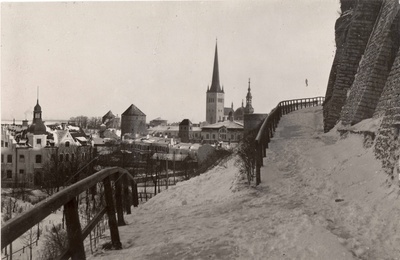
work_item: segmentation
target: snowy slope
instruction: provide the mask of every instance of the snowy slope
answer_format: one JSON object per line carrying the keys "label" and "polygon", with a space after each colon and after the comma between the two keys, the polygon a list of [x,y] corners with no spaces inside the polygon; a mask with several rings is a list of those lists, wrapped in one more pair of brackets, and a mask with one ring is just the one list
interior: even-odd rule
{"label": "snowy slope", "polygon": [[239,177],[233,158],[225,164],[197,177],[170,188],[134,210],[132,215],[126,217],[127,226],[120,227],[120,232],[123,250],[117,251],[98,251],[95,256],[88,256],[89,259],[400,259],[400,214],[399,189],[386,183],[386,176],[380,169],[380,163],[375,160],[371,149],[364,148],[362,137],[353,134],[342,140],[336,133],[324,134],[322,130],[322,108],[304,109],[284,116],[281,120],[269,149],[262,168],[262,183],[257,187],[248,187]]}

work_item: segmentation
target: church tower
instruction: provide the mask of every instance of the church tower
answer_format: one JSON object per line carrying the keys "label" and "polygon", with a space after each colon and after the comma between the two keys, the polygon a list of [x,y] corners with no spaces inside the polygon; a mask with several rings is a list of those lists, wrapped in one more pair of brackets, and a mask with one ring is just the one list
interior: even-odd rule
{"label": "church tower", "polygon": [[27,130],[27,135],[29,144],[35,149],[45,147],[47,143],[47,135],[46,126],[45,126],[43,121],[42,120],[42,110],[40,105],[39,104],[39,99],[37,99],[37,103],[34,108],[33,113],[33,118],[32,123],[28,129]]}
{"label": "church tower", "polygon": [[211,124],[221,121],[223,121],[224,117],[224,90],[222,86],[222,90],[219,79],[218,57],[217,44],[216,42],[215,52],[213,72],[212,79],[211,87],[207,88],[206,101],[206,121]]}
{"label": "church tower", "polygon": [[252,98],[250,84],[250,79],[249,77],[248,88],[248,92],[246,96],[246,106],[244,110],[244,114],[253,114],[254,112],[254,108],[252,106]]}

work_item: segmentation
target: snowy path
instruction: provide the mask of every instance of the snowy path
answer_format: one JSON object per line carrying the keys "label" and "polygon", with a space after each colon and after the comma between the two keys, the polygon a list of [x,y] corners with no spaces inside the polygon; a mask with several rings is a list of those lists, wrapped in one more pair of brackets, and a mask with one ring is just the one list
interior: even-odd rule
{"label": "snowy path", "polygon": [[248,187],[238,177],[233,159],[205,174],[173,187],[157,196],[134,211],[132,215],[126,218],[129,225],[119,228],[124,250],[99,252],[90,259],[400,259],[400,222],[398,218],[400,211],[398,188],[385,186],[385,175],[379,171],[379,163],[374,159],[371,149],[363,148],[361,136],[351,136],[341,141],[336,134],[322,134],[322,108],[308,108],[287,115],[282,118],[262,167],[262,184],[257,187]]}

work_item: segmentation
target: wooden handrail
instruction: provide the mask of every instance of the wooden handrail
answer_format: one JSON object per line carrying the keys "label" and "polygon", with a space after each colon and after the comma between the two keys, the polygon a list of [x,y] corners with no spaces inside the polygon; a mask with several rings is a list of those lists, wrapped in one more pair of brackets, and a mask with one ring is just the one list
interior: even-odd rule
{"label": "wooden handrail", "polygon": [[[4,223],[1,228],[1,247],[2,249],[11,243],[49,215],[54,211],[64,206],[65,210],[72,212],[70,217],[66,219],[67,229],[69,240],[76,239],[76,233],[78,228],[79,238],[83,240],[105,213],[108,212],[110,223],[113,216],[115,220],[115,209],[113,203],[112,191],[105,192],[106,204],[108,205],[98,213],[98,214],[82,231],[77,216],[77,212],[76,197],[83,192],[89,189],[98,183],[102,181],[107,189],[111,189],[110,182],[110,176],[120,175],[117,177],[128,176],[132,181],[128,183],[136,184],[132,187],[137,187],[136,183],[127,170],[119,167],[112,167],[100,171],[54,194],[48,198],[35,205],[34,207],[20,215]],[[112,229],[111,232],[115,235],[113,240],[117,239],[119,241],[112,241],[113,245],[116,243],[120,245],[117,224],[115,221],[117,235]],[[86,257],[78,254],[78,255],[71,255],[72,259],[81,259]],[[83,241],[74,241],[70,241],[69,245],[76,243],[80,243],[83,249]],[[115,178],[118,186],[122,185],[122,181]],[[120,196],[115,200],[121,200]],[[73,230],[74,235],[69,233]],[[121,223],[123,219],[117,220]],[[137,204],[134,200],[133,205]],[[112,223],[109,225],[111,230]],[[117,202],[122,205],[121,201]],[[120,192],[120,190],[115,192]],[[138,193],[134,191],[133,193]]]}
{"label": "wooden handrail", "polygon": [[302,108],[316,106],[321,105],[324,101],[324,97],[314,97],[310,98],[305,98],[289,100],[280,101],[277,106],[271,110],[271,111],[268,115],[264,120],[259,130],[255,139],[255,146],[256,151],[255,155],[256,167],[256,186],[261,182],[260,169],[263,164],[263,157],[265,157],[266,151],[265,151],[276,128],[279,121],[282,116],[291,112]]}

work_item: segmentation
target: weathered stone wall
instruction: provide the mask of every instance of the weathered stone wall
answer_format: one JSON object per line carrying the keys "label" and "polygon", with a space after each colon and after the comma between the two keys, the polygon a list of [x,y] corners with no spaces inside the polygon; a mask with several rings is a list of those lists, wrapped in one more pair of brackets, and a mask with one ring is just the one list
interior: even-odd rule
{"label": "weathered stone wall", "polygon": [[345,104],[343,107],[340,119],[344,125],[353,125],[365,119],[372,117],[374,113],[388,77],[391,68],[399,45],[396,36],[399,32],[395,30],[397,26],[393,26],[395,20],[398,14],[398,8],[399,4],[397,0],[384,0],[377,20],[369,40],[354,81]]}
{"label": "weathered stone wall", "polygon": [[[373,117],[380,117],[385,115],[385,112],[388,107],[392,107],[395,97],[395,93],[399,86],[398,86],[400,78],[398,74],[400,66],[400,61],[399,54],[400,56],[399,47],[396,48],[398,49],[396,59],[393,64],[391,71],[388,78],[383,91],[381,95],[376,109]],[[395,21],[393,24],[393,31],[398,33],[393,35],[393,41],[397,41],[393,47],[400,45],[400,13],[399,11]]]}
{"label": "weathered stone wall", "polygon": [[400,144],[399,143],[400,139],[399,135],[400,121],[400,47],[399,49],[396,58],[384,89],[384,92],[381,99],[380,104],[375,114],[376,116],[380,116],[383,111],[383,119],[376,139],[375,150],[376,157],[382,161],[382,166],[389,174],[393,174],[396,164],[399,159]]}
{"label": "weathered stone wall", "polygon": [[[349,10],[343,12],[336,25],[337,28],[336,37],[340,36],[344,38],[338,41],[343,42],[343,46],[338,46],[334,64],[328,86],[326,100],[324,104],[324,127],[326,132],[332,129],[339,119],[344,105],[347,98],[347,93],[353,83],[355,75],[357,72],[361,58],[365,51],[366,46],[381,8],[382,0],[363,0],[355,1],[356,5],[353,11]],[[347,24],[346,16],[352,16],[348,25]],[[347,6],[352,6],[349,1],[345,1]],[[332,87],[332,82],[334,82]]]}
{"label": "weathered stone wall", "polygon": [[331,105],[331,100],[336,79],[337,72],[340,61],[344,54],[345,48],[346,38],[350,24],[353,12],[352,6],[348,6],[345,2],[355,3],[355,1],[347,0],[341,0],[341,10],[342,14],[337,20],[335,24],[335,42],[337,47],[333,63],[329,77],[327,89],[325,97],[324,107],[323,114],[324,112],[325,128],[326,132],[330,130],[332,124],[330,124],[328,118],[332,119],[329,113]]}
{"label": "weathered stone wall", "polygon": [[337,50],[330,75],[324,106],[324,123],[325,131],[329,131],[340,119],[343,125],[352,125],[370,117],[382,118],[375,142],[374,150],[377,158],[381,160],[385,170],[394,177],[393,174],[400,173],[400,165],[395,166],[399,162],[400,150],[400,36],[400,5],[398,0],[341,0],[342,10],[347,9],[337,21],[335,26]]}

